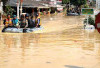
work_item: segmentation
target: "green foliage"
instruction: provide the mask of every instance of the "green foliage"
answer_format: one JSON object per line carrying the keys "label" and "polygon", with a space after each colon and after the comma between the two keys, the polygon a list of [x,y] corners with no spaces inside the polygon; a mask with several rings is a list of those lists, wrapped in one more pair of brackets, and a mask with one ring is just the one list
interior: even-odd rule
{"label": "green foliage", "polygon": [[69,2],[71,0],[62,0],[62,4],[65,4]]}
{"label": "green foliage", "polygon": [[70,0],[71,4],[75,5],[76,6],[80,6],[86,4],[87,0]]}
{"label": "green foliage", "polygon": [[43,15],[43,12],[40,12],[41,15]]}
{"label": "green foliage", "polygon": [[64,8],[63,12],[67,12],[65,11],[68,9]]}
{"label": "green foliage", "polygon": [[5,12],[8,16],[9,13],[12,17],[13,13],[14,12],[16,11],[12,8],[10,7],[12,6],[6,6],[5,11]]}
{"label": "green foliage", "polygon": [[86,4],[85,3],[84,8],[88,8],[90,7]]}
{"label": "green foliage", "polygon": [[[95,25],[94,18],[90,16],[89,16],[88,20],[88,24],[96,26]],[[84,22],[85,25],[87,23],[87,19],[85,19]]]}

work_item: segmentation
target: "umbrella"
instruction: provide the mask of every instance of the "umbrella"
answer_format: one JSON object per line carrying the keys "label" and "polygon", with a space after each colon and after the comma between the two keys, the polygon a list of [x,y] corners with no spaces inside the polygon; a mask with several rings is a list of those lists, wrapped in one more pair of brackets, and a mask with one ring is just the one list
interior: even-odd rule
{"label": "umbrella", "polygon": [[95,23],[96,27],[99,33],[100,33],[100,13],[96,16]]}

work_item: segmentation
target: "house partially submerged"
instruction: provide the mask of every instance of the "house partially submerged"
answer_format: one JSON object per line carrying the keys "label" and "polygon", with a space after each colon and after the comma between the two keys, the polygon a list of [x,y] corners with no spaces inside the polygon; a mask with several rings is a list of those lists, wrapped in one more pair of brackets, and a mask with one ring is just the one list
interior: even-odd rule
{"label": "house partially submerged", "polygon": [[[23,10],[23,13],[28,13],[37,12],[37,9],[44,9],[42,10],[47,9],[48,9],[50,8],[46,5],[48,2],[49,1],[45,1],[31,0],[23,0],[22,6],[23,8],[22,12]],[[6,3],[6,7],[8,5],[14,8],[15,8],[16,11],[17,6],[17,2],[21,3],[20,2],[19,0],[10,0]]]}
{"label": "house partially submerged", "polygon": [[[59,0],[55,1],[57,0],[23,0],[22,5],[23,10],[21,11],[24,13],[29,13],[38,12],[42,12],[46,11],[46,12],[50,11],[51,8],[57,8],[57,1]],[[14,8],[15,8],[16,12],[17,10],[16,11],[17,7],[17,2],[20,2],[20,0],[8,0],[7,4],[6,2],[6,7],[8,5]],[[60,7],[61,7],[61,6],[60,5]],[[52,10],[51,11],[52,13]]]}

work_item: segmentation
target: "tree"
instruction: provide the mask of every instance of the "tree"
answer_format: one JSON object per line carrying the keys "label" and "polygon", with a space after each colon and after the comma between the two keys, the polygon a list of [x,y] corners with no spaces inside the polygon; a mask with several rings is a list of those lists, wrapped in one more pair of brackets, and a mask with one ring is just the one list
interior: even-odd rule
{"label": "tree", "polygon": [[71,4],[72,4],[79,7],[82,5],[86,4],[87,0],[70,0]]}
{"label": "tree", "polygon": [[62,4],[65,4],[69,3],[70,0],[62,0]]}
{"label": "tree", "polygon": [[1,0],[3,3],[5,7],[5,3],[6,4],[8,0]]}
{"label": "tree", "polygon": [[6,6],[5,11],[5,12],[8,16],[9,13],[12,17],[13,13],[14,12],[16,11],[12,8],[10,7],[12,6]]}

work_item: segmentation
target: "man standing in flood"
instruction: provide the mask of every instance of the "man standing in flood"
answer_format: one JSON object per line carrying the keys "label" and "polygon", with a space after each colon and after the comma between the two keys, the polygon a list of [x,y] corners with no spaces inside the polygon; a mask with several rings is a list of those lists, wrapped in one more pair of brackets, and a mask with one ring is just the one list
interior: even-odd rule
{"label": "man standing in flood", "polygon": [[20,24],[19,24],[21,29],[22,27],[23,29],[24,34],[25,33],[27,29],[26,29],[28,26],[28,22],[25,18],[24,15],[21,15],[21,19],[19,20]]}
{"label": "man standing in flood", "polygon": [[28,28],[32,28],[32,26],[33,28],[32,23],[29,17],[29,14],[26,14],[25,17],[28,22]]}

